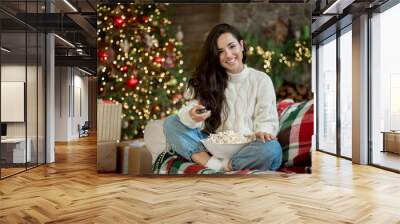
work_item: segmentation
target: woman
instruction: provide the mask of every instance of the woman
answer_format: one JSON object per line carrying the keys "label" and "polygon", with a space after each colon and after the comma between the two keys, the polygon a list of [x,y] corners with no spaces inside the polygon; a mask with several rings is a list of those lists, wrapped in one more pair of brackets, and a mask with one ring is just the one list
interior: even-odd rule
{"label": "woman", "polygon": [[[246,46],[238,30],[229,24],[218,24],[211,30],[205,42],[199,64],[189,82],[189,87],[184,96],[190,100],[185,106],[180,109],[177,115],[169,116],[164,123],[164,131],[168,142],[174,151],[183,157],[189,160],[218,171],[224,171],[250,169],[267,170],[276,170],[280,167],[282,158],[282,149],[276,138],[279,128],[279,124],[276,106],[276,98],[272,81],[265,73],[248,67],[244,64],[246,60]],[[208,133],[230,130],[244,134],[255,134],[257,140],[250,143],[234,154],[230,160],[220,160],[209,153],[200,141],[208,137]],[[205,113],[197,113],[198,109],[206,109]]]}

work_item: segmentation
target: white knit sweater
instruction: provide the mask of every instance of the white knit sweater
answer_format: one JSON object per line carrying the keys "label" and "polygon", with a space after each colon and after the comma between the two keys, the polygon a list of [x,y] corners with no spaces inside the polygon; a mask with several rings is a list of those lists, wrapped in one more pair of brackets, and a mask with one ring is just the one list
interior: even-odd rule
{"label": "white knit sweater", "polygon": [[[230,130],[245,134],[249,134],[260,131],[268,133],[276,136],[279,130],[279,123],[276,105],[276,99],[274,87],[270,78],[263,72],[245,66],[245,68],[239,74],[229,74],[228,72],[229,78],[228,85],[225,92],[228,108],[228,116],[225,123],[221,124],[218,128],[216,132]],[[185,98],[189,100],[186,105],[181,108],[178,113],[181,122],[190,128],[204,128],[204,122],[196,122],[190,118],[189,111],[193,106],[198,104],[198,100],[194,99],[191,89],[189,89],[185,94]],[[222,116],[222,121],[225,119]]]}

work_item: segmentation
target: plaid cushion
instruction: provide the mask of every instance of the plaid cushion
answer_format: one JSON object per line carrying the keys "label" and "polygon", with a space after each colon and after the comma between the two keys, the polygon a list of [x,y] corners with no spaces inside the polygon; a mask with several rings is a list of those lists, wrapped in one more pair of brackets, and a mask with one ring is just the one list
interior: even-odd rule
{"label": "plaid cushion", "polygon": [[282,163],[283,167],[303,167],[307,168],[311,167],[311,144],[313,132],[313,100],[308,101],[300,103],[295,103],[287,107],[282,113],[280,120],[280,130],[278,134],[278,140],[281,144],[283,152],[283,159]]}
{"label": "plaid cushion", "polygon": [[281,117],[283,111],[288,107],[296,103],[294,101],[293,99],[286,99],[279,101],[277,104],[277,108],[278,116]]}
{"label": "plaid cushion", "polygon": [[[292,101],[282,101],[277,104],[280,117],[280,131],[277,136],[283,151],[283,156],[282,165],[279,171],[290,173],[311,173],[311,140],[313,132],[313,100],[305,102],[299,103],[295,103]],[[227,172],[229,173],[219,172],[191,162],[180,156],[174,152],[162,152],[157,158],[153,166],[153,172],[156,174],[265,174],[272,171],[247,170]]]}

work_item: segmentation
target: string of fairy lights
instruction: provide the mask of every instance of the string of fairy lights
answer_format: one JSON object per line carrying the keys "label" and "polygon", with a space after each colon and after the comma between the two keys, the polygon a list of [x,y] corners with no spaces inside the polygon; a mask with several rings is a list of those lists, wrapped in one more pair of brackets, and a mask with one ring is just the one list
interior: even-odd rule
{"label": "string of fairy lights", "polygon": [[187,80],[182,68],[184,63],[181,51],[183,34],[181,30],[176,28],[165,15],[168,4],[152,4],[148,5],[134,4],[118,4],[116,5],[99,5],[98,10],[98,32],[99,90],[100,98],[109,102],[122,104],[123,109],[122,134],[123,139],[131,139],[142,136],[145,125],[150,119],[159,119],[176,112],[183,102],[182,94],[184,90],[184,84]]}
{"label": "string of fairy lights", "polygon": [[273,60],[276,59],[281,63],[287,66],[287,68],[291,68],[295,66],[299,65],[304,62],[311,64],[311,51],[309,45],[304,41],[296,41],[294,44],[294,57],[291,57],[282,53],[277,53],[273,50],[269,50],[265,49],[259,45],[255,47],[250,45],[248,52],[250,56],[255,54],[262,57],[264,61],[262,62],[264,63],[263,67],[268,75],[272,71],[273,67]]}

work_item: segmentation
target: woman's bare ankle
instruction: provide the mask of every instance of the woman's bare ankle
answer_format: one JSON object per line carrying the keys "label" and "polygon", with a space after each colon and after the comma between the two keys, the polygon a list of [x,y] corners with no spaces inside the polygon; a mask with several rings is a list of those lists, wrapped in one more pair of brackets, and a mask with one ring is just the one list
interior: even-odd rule
{"label": "woman's bare ankle", "polygon": [[231,160],[229,159],[224,159],[222,162],[224,170],[224,171],[229,172],[227,171],[232,171],[232,167]]}
{"label": "woman's bare ankle", "polygon": [[200,152],[193,154],[192,155],[191,159],[196,163],[204,166],[205,165],[206,165],[208,161],[211,157],[207,152],[203,151],[201,152]]}

